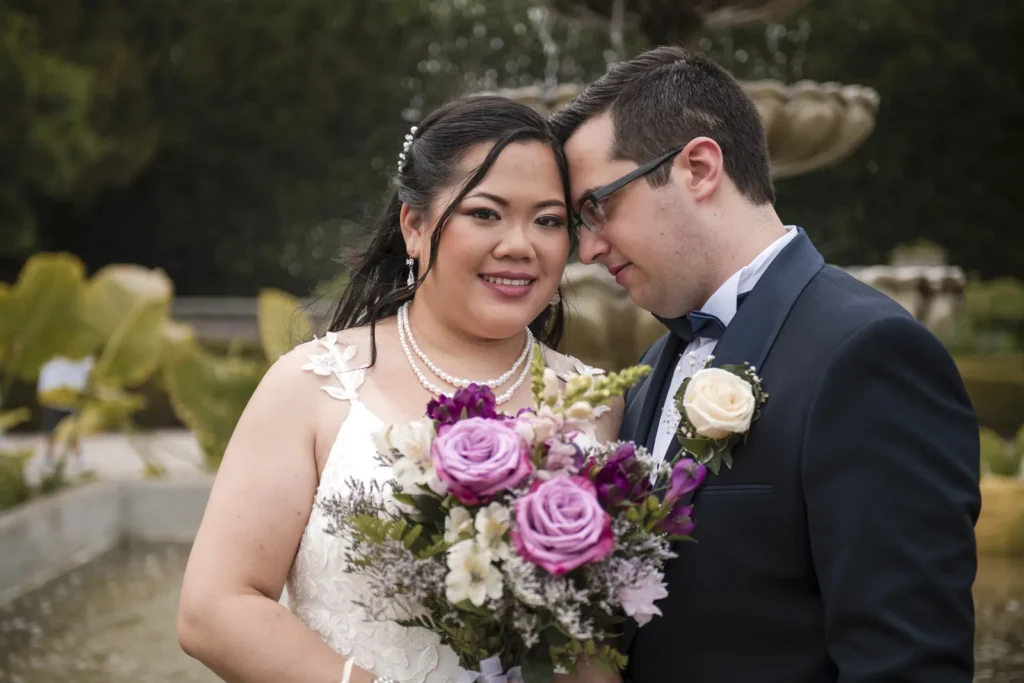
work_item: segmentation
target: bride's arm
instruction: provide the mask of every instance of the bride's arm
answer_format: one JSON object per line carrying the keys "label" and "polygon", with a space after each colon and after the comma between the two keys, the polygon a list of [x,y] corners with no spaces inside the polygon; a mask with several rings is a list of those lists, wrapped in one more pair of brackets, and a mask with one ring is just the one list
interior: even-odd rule
{"label": "bride's arm", "polygon": [[[225,454],[186,568],[178,617],[178,638],[183,649],[226,681],[239,683],[340,682],[346,661],[278,602],[311,509],[318,479],[315,459],[316,381],[299,367],[306,360],[294,351],[273,364],[240,418]],[[356,666],[351,677],[352,683],[372,681],[374,676]]]}

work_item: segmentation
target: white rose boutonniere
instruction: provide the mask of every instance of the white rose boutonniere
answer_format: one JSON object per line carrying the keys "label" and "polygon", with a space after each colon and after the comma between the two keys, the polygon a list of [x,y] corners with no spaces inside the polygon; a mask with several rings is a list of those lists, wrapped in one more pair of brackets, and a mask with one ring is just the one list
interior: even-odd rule
{"label": "white rose boutonniere", "polygon": [[739,441],[745,440],[753,421],[759,417],[761,408],[768,398],[753,367],[748,364],[724,366],[719,368],[709,367],[713,357],[708,359],[708,364],[682,383],[674,398],[679,412],[682,418],[678,435],[682,449],[717,474],[722,463],[732,468],[731,447]]}

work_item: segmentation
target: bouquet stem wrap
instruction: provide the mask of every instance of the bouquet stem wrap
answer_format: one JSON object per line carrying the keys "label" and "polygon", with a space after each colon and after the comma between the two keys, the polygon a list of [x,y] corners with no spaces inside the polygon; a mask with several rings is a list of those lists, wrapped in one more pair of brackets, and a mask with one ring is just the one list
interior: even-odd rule
{"label": "bouquet stem wrap", "polygon": [[504,674],[499,656],[494,656],[480,662],[480,672],[464,670],[457,683],[524,683],[521,667],[514,667]]}

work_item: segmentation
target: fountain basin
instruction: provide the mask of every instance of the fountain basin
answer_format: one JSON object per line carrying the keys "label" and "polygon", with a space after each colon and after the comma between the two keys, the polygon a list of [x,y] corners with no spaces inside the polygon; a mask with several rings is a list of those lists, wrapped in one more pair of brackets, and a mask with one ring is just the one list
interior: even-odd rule
{"label": "fountain basin", "polygon": [[212,476],[185,479],[93,482],[28,502],[0,515],[0,606],[105,553],[125,540],[191,543],[199,526],[212,484]]}

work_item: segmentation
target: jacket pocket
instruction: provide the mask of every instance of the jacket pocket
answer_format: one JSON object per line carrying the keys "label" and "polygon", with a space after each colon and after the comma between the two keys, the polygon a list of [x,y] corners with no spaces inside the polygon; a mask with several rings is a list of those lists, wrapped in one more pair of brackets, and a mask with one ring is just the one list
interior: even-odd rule
{"label": "jacket pocket", "polygon": [[737,497],[770,496],[774,495],[774,486],[770,484],[734,484],[730,485],[722,485],[718,486],[712,485],[705,486],[698,489],[698,497],[709,497],[728,496]]}

